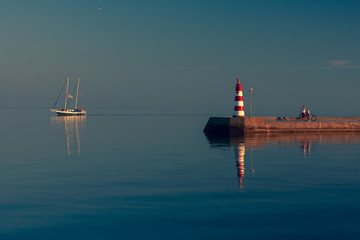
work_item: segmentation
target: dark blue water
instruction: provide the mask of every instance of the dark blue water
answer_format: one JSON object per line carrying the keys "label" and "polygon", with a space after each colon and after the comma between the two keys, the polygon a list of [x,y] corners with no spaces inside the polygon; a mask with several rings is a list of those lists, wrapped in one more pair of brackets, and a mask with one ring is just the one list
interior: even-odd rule
{"label": "dark blue water", "polygon": [[242,137],[205,136],[202,131],[209,116],[199,115],[168,115],[124,114],[114,111],[93,113],[84,118],[55,117],[45,110],[17,110],[2,110],[0,130],[1,134],[0,189],[0,239],[266,239],[356,239],[360,233],[360,133],[254,135]]}

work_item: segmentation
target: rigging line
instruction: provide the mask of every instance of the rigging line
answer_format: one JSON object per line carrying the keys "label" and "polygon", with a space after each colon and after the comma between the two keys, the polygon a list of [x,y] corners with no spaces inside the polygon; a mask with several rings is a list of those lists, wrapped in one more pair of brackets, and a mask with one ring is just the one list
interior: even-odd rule
{"label": "rigging line", "polygon": [[59,99],[64,89],[66,84],[66,79],[65,82],[56,100],[53,106],[51,107],[54,108],[57,104]]}

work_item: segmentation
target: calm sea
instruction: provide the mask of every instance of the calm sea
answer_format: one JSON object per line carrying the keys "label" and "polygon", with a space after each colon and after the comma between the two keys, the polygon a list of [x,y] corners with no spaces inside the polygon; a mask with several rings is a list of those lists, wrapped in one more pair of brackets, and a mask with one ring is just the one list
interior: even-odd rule
{"label": "calm sea", "polygon": [[190,239],[357,239],[360,234],[360,135],[352,133],[255,135],[243,137],[229,137],[206,136],[202,131],[208,119],[207,115],[171,115],[123,114],[119,111],[96,112],[80,118],[56,117],[46,110],[32,109],[2,110],[0,130],[1,134],[0,189],[0,239]]}

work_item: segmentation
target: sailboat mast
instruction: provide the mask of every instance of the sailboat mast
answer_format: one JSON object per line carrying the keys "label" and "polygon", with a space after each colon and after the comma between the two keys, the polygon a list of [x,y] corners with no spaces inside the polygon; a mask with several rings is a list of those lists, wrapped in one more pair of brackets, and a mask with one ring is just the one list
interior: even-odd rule
{"label": "sailboat mast", "polygon": [[77,109],[78,98],[79,90],[79,86],[80,78],[78,78],[77,85],[77,92],[76,96],[75,109]]}
{"label": "sailboat mast", "polygon": [[64,110],[68,109],[67,108],[67,103],[68,91],[69,81],[69,77],[67,77],[67,84],[65,98],[65,103]]}

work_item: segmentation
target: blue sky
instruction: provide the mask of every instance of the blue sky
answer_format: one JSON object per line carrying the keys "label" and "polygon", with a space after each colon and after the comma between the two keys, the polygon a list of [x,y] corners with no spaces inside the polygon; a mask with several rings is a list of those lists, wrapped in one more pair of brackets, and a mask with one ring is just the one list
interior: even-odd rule
{"label": "blue sky", "polygon": [[12,1],[2,0],[0,4],[0,78],[1,82],[0,97],[3,107],[33,107],[46,109],[53,103],[67,76],[74,80],[81,78],[82,103],[92,112],[105,108],[123,111],[165,113],[196,113],[233,115],[235,78],[241,77],[244,91],[245,114],[249,114],[248,88],[254,88],[253,103],[254,115],[285,115],[296,114],[301,105],[308,105],[316,115],[360,115],[358,104],[360,85],[360,1],[306,1],[171,1],[111,1],[107,0],[51,1]]}

